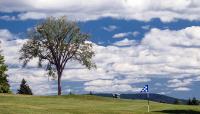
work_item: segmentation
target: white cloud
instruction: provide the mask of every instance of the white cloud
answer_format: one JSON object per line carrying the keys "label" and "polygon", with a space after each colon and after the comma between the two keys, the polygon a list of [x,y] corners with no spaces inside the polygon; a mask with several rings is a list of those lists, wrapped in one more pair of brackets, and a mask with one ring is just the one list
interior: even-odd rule
{"label": "white cloud", "polygon": [[184,80],[176,79],[171,79],[173,80],[169,80],[168,83],[169,84],[168,87],[171,87],[176,89],[177,88],[186,87],[190,85],[191,85],[191,84],[193,81],[193,79],[182,79]]}
{"label": "white cloud", "polygon": [[132,32],[132,35],[135,37],[140,34],[138,31],[134,31],[136,32]]}
{"label": "white cloud", "polygon": [[132,40],[129,40],[126,38],[122,40],[117,42],[113,43],[113,45],[118,46],[127,46],[136,45],[137,44],[136,41]]}
{"label": "white cloud", "polygon": [[145,25],[141,27],[141,28],[145,30],[149,30],[150,29],[150,25]]}
{"label": "white cloud", "polygon": [[103,29],[109,32],[116,30],[118,27],[114,25],[110,25],[106,27],[103,27]]}
{"label": "white cloud", "polygon": [[178,87],[180,88],[176,88],[173,90],[178,91],[190,91],[192,89],[185,87]]}
{"label": "white cloud", "polygon": [[[190,90],[185,88],[188,88],[192,85],[193,81],[197,81],[199,79],[200,71],[200,53],[199,55],[200,47],[200,37],[199,35],[200,27],[194,26],[179,30],[175,31],[166,29],[166,30],[155,29],[151,29],[149,33],[146,34],[139,44],[135,45],[135,41],[125,39],[114,44],[124,44],[127,46],[118,46],[114,45],[102,46],[94,44],[94,49],[96,53],[94,60],[97,65],[97,69],[89,71],[82,66],[74,62],[67,64],[66,69],[63,75],[62,79],[72,81],[84,81],[84,85],[83,87],[86,91],[90,91],[105,92],[109,90],[114,92],[119,91],[125,92],[129,91],[134,92],[138,87],[132,86],[136,83],[144,83],[150,81],[152,77],[168,78],[170,80],[165,84],[169,84],[167,87],[171,88],[175,91],[185,91]],[[20,39],[6,40],[14,36],[7,30],[1,30],[0,38],[3,42],[2,45],[3,53],[5,56],[6,62],[9,66],[8,74],[11,75],[9,79],[11,83],[16,81],[16,79],[18,83],[22,78],[27,76],[27,80],[29,80],[31,86],[35,86],[34,87],[34,92],[41,95],[41,91],[36,89],[35,88],[39,86],[48,89],[52,89],[48,84],[44,83],[46,78],[42,78],[40,77],[45,76],[45,72],[42,70],[36,70],[37,64],[36,60],[29,64],[30,67],[27,69],[21,69],[21,64],[17,59],[19,55],[18,51],[26,39]],[[55,89],[51,90],[47,93],[52,93]],[[56,86],[55,83],[51,86]],[[11,86],[15,87],[12,83]]]}
{"label": "white cloud", "polygon": [[9,76],[8,79],[12,89],[14,93],[18,91],[16,90],[19,89],[19,85],[20,85],[22,79],[24,78],[30,86],[34,94],[37,95],[54,94],[56,93],[56,89],[57,88],[53,87],[57,85],[54,85],[55,81],[50,79],[48,81],[48,77],[44,74],[46,74],[44,70],[43,69],[35,68],[29,69],[13,68],[9,68],[9,71],[7,72]]}
{"label": "white cloud", "polygon": [[158,82],[154,84],[157,86],[162,86],[162,84]]}
{"label": "white cloud", "polygon": [[100,0],[86,0],[88,1],[76,0],[71,1],[69,0],[33,0],[35,1],[29,0],[17,0],[10,2],[7,0],[0,0],[0,12],[17,12],[21,13],[16,17],[23,20],[26,19],[41,19],[47,16],[58,16],[65,15],[72,19],[84,21],[98,19],[104,17],[109,17],[121,19],[133,19],[145,21],[149,21],[153,18],[159,18],[165,22],[173,21],[177,19],[195,20],[199,20],[200,18],[198,14],[200,10],[200,4],[199,0],[175,0],[177,1],[171,0],[138,0]]}
{"label": "white cloud", "polygon": [[34,12],[28,12],[26,13],[22,13],[18,15],[18,18],[22,20],[31,19],[42,19],[47,17],[48,15],[44,13]]}
{"label": "white cloud", "polygon": [[127,32],[129,33],[118,33],[113,35],[113,38],[121,38],[126,37],[131,33]]}
{"label": "white cloud", "polygon": [[138,35],[140,33],[136,31],[132,32],[130,32],[118,33],[113,35],[112,38],[121,38],[128,37],[130,35],[134,36],[134,37]]}
{"label": "white cloud", "polygon": [[0,16],[0,21],[2,19],[3,20],[7,20],[8,21],[12,20],[16,20],[16,17],[14,16],[10,16],[4,15],[6,16]]}
{"label": "white cloud", "polygon": [[89,86],[110,86],[115,85],[130,84],[137,83],[146,82],[150,81],[150,79],[144,78],[137,78],[131,77],[133,78],[119,79],[106,80],[104,79],[105,80],[99,79],[90,81],[85,83],[84,85]]}
{"label": "white cloud", "polygon": [[135,88],[131,86],[126,84],[121,84],[123,85],[113,85],[109,86],[105,85],[106,86],[99,86],[101,87],[97,86],[87,86],[85,87],[85,91],[89,91],[102,92],[106,92],[110,93],[113,92],[111,93],[115,92],[119,92],[117,93],[122,92],[138,92],[142,89],[140,88]]}
{"label": "white cloud", "polygon": [[6,29],[0,29],[0,38],[1,42],[3,40],[8,40],[13,39],[14,35],[11,34],[13,33],[9,33],[11,32]]}

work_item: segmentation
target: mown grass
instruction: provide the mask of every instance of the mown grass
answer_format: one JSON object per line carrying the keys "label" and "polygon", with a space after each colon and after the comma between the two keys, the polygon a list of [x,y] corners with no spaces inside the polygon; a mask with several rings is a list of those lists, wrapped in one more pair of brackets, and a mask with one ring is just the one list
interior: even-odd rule
{"label": "mown grass", "polygon": [[100,97],[95,96],[83,95],[77,95],[55,96],[34,96],[16,95],[0,94],[0,114],[195,114],[200,114],[200,106],[175,105],[159,103],[154,102],[150,102],[150,112],[148,113],[147,110],[147,102],[143,100],[134,100],[116,99]]}

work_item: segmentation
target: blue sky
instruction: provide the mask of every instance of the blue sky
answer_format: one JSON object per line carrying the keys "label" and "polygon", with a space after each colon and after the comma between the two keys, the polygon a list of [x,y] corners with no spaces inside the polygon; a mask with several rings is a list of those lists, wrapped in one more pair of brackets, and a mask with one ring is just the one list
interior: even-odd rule
{"label": "blue sky", "polygon": [[[197,91],[200,85],[200,26],[200,17],[196,14],[200,9],[200,1],[180,0],[175,1],[171,0],[159,0],[156,2],[152,0],[143,0],[139,1],[133,0],[94,0],[86,3],[79,0],[71,1],[67,0],[57,1],[51,0],[47,3],[40,0],[30,1],[32,0],[16,0],[14,3],[3,0],[0,3],[0,34],[1,46],[6,59],[6,63],[9,67],[9,80],[12,90],[16,91],[22,78],[26,79],[33,89],[33,92],[37,95],[47,95],[56,93],[56,80],[46,77],[46,72],[42,69],[37,68],[37,59],[34,59],[28,66],[28,68],[21,68],[21,63],[18,59],[19,55],[18,51],[23,44],[27,39],[26,34],[28,29],[32,28],[49,16],[59,17],[64,15],[70,20],[76,20],[82,32],[91,33],[91,41],[93,42],[96,55],[94,59],[97,65],[97,69],[89,71],[75,61],[67,64],[63,78],[62,85],[64,95],[70,91],[77,93],[88,93],[89,91],[100,92],[105,92],[134,93],[138,93],[145,83],[150,85],[150,92],[155,93],[164,94],[176,97],[184,98],[195,97],[200,98],[200,92]],[[112,3],[116,5],[108,5]]]}

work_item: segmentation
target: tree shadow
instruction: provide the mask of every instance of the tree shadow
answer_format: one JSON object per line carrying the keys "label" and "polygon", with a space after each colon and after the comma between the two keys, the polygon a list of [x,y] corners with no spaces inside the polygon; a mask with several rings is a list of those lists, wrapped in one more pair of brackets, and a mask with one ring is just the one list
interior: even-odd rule
{"label": "tree shadow", "polygon": [[160,111],[156,111],[154,112],[158,112],[170,114],[200,114],[200,111],[188,110],[164,110]]}

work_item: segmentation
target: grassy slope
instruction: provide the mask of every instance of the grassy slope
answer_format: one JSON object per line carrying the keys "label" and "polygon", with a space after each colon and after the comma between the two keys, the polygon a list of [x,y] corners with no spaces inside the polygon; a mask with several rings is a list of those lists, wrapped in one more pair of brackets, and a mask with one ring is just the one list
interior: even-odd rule
{"label": "grassy slope", "polygon": [[[143,114],[147,113],[146,101],[138,100],[119,100],[110,98],[106,98],[93,96],[81,95],[59,96],[32,96],[12,95],[8,95],[0,94],[0,114]],[[192,113],[196,114],[200,114],[200,107],[198,106],[173,105],[150,102],[151,106],[150,105],[150,110],[151,112],[147,114],[168,114],[166,113],[175,114],[192,114]]]}

